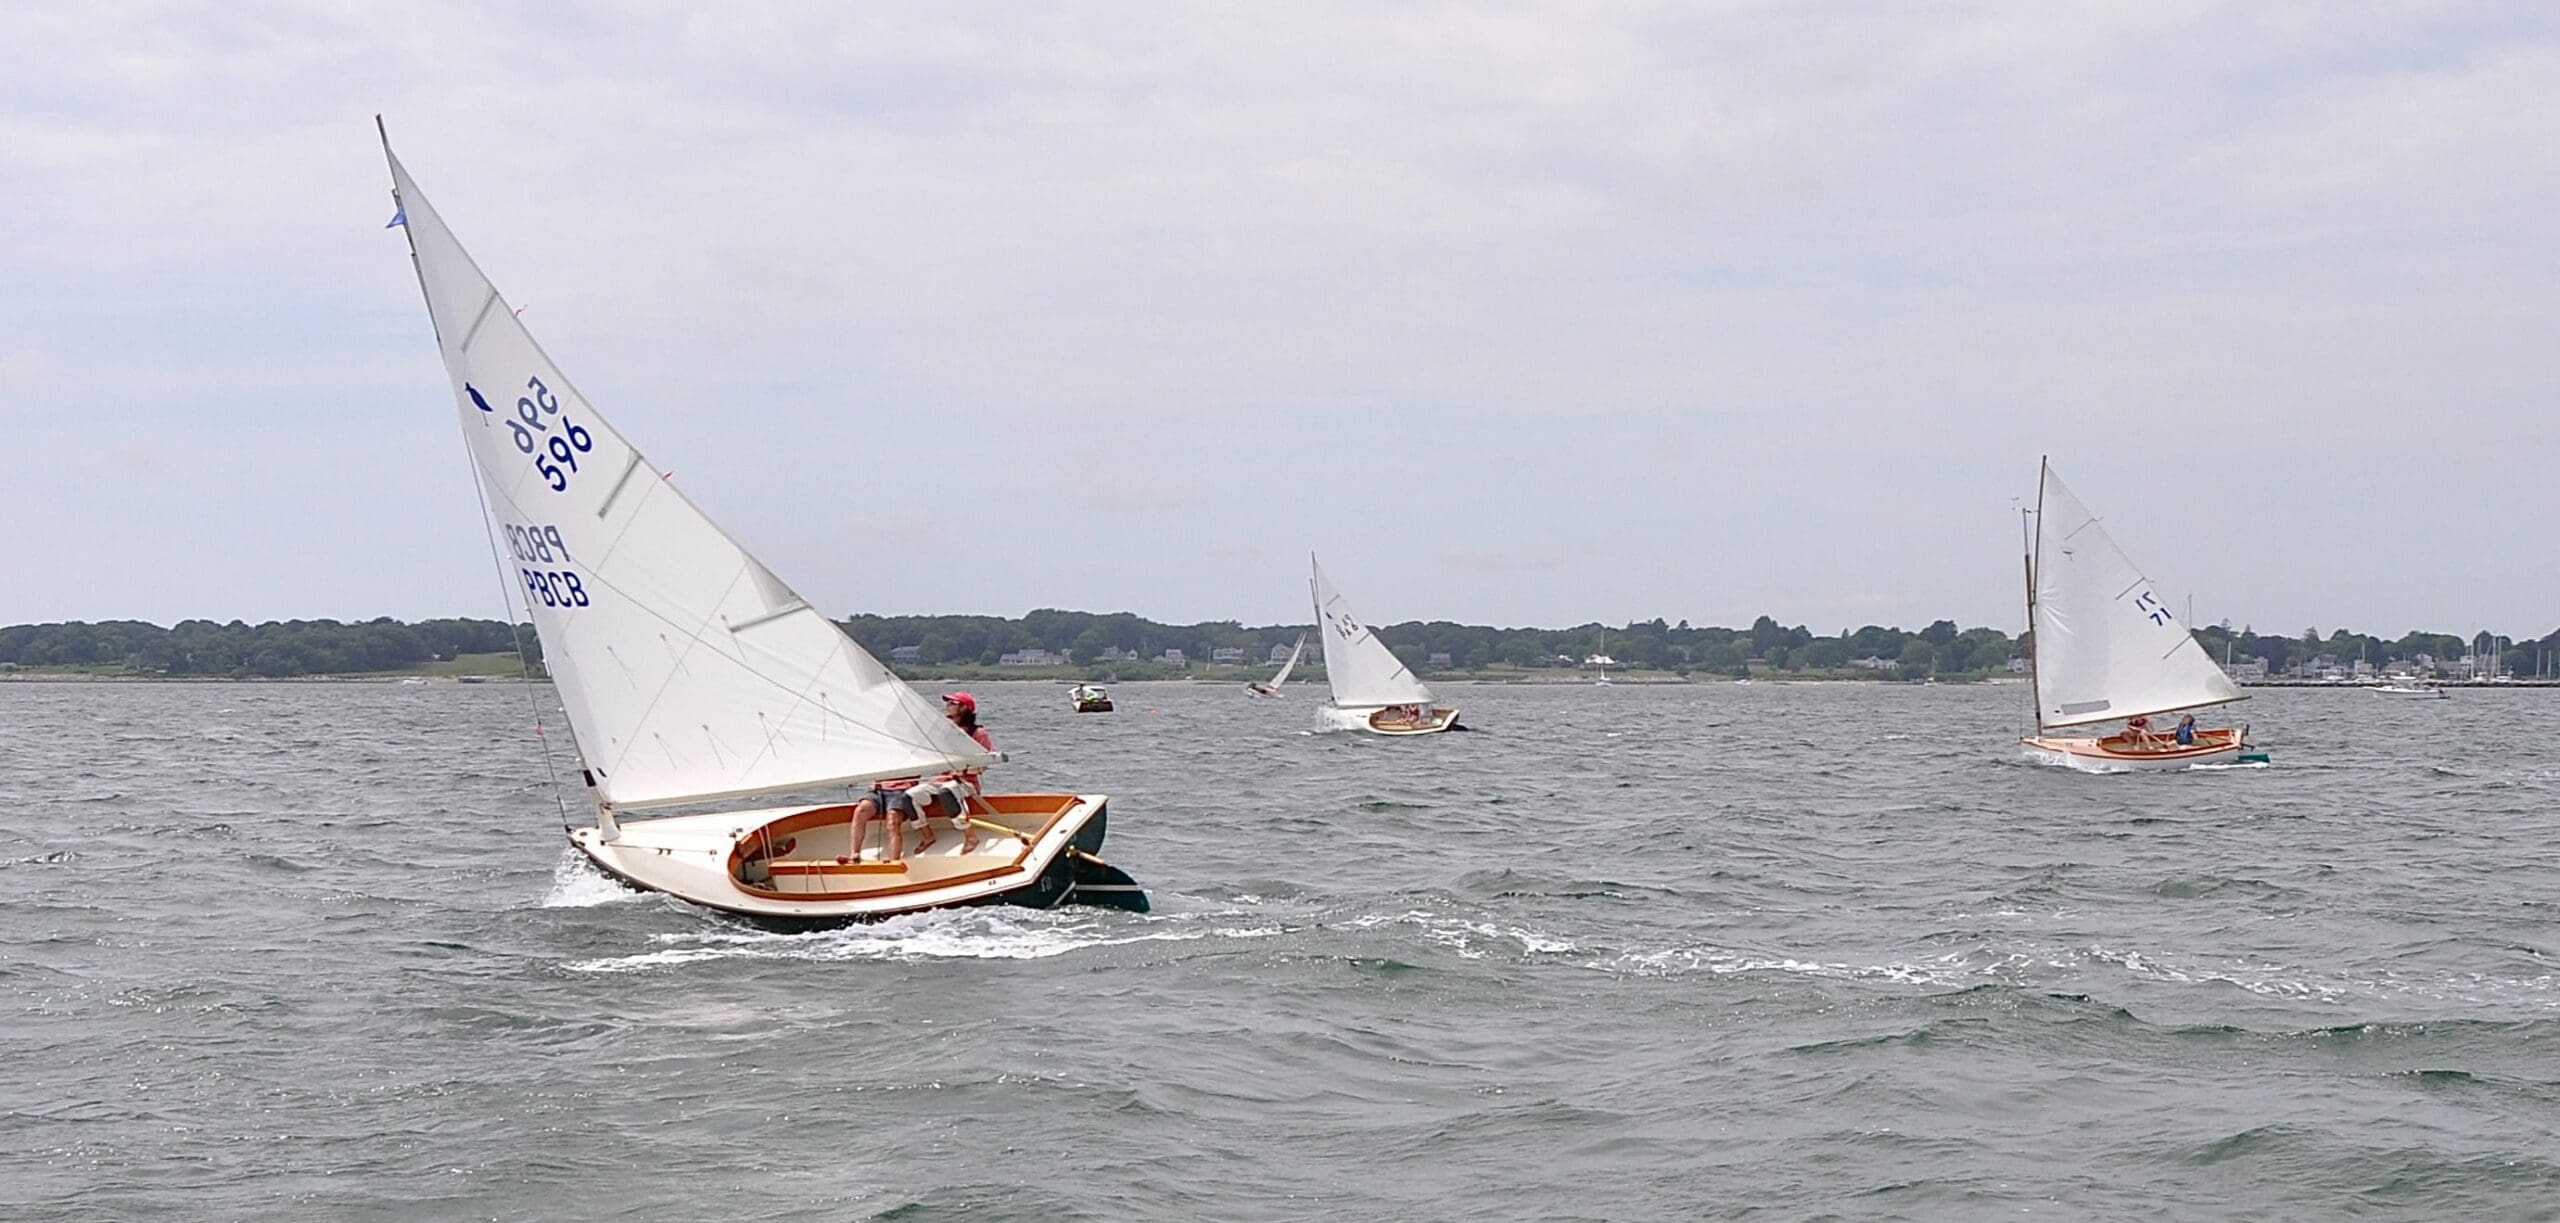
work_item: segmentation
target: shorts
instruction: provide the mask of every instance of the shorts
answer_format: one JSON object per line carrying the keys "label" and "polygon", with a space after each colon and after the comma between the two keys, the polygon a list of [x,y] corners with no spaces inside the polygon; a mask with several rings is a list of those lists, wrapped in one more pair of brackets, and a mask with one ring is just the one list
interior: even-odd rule
{"label": "shorts", "polygon": [[947,812],[954,819],[966,810],[966,788],[960,782],[928,780],[902,790],[875,788],[871,795],[882,814],[891,821],[923,826],[933,815]]}
{"label": "shorts", "polygon": [[965,783],[954,780],[927,780],[909,788],[905,796],[919,814],[914,817],[917,823],[934,814],[943,813],[956,820],[965,816],[970,789]]}

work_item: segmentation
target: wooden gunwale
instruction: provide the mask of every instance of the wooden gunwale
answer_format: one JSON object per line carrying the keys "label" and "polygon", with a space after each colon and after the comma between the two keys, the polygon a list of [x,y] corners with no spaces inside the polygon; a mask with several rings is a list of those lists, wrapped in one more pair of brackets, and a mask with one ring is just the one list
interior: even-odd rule
{"label": "wooden gunwale", "polygon": [[[1020,870],[1030,855],[1031,848],[1079,805],[1079,795],[1001,794],[980,797],[972,802],[972,812],[997,815],[1028,815],[1048,811],[1038,828],[1017,841],[1017,852],[1009,863],[987,869],[895,886],[844,891],[814,892],[779,891],[745,880],[740,873],[749,850],[760,843],[774,841],[826,825],[850,823],[853,805],[838,804],[795,812],[765,825],[757,832],[739,838],[729,854],[728,871],[732,884],[745,894],[761,898],[793,902],[814,902],[899,896],[966,885],[1006,876]],[[810,871],[804,868],[835,863],[787,863],[804,869],[786,872],[797,878],[834,872]]]}

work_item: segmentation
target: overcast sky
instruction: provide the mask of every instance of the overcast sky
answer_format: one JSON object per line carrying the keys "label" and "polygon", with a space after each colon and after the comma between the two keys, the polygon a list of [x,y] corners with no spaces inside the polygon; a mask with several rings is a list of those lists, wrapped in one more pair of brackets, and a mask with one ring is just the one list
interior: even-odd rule
{"label": "overcast sky", "polygon": [[1656,616],[1736,625],[1763,611],[1816,628],[2019,620],[2018,499],[2045,453],[2173,602],[2258,627],[2547,631],[2560,622],[2560,446],[2560,9],[2543,3],[1323,5],[7,5],[0,18],[0,419],[12,444],[0,476],[0,620],[492,616],[503,609],[431,333],[388,201],[375,112],[423,189],[593,403],[785,579],[837,614],[1125,609],[1168,620],[1304,621],[1310,548],[1365,617],[1550,625]]}

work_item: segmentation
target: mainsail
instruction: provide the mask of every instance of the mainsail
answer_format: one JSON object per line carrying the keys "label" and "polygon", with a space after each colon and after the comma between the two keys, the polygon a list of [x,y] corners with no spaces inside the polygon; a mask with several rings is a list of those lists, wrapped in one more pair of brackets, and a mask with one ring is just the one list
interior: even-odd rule
{"label": "mainsail", "polygon": [[1267,686],[1276,689],[1284,684],[1303,654],[1306,638],[1303,634],[1297,641],[1280,669]]}
{"label": "mainsail", "polygon": [[601,800],[623,807],[662,806],[991,764],[994,760],[705,516],[571,387],[420,193],[386,143],[395,193],[475,467],[511,578],[524,595],[577,743]]}
{"label": "mainsail", "polygon": [[1333,703],[1340,708],[1354,709],[1434,702],[1433,694],[1351,610],[1311,556],[1312,575],[1311,584]]}
{"label": "mainsail", "polygon": [[2171,612],[2085,506],[2056,478],[2049,465],[2044,466],[2030,573],[2030,621],[2038,718],[2041,728],[2067,727],[2242,700],[2244,695]]}

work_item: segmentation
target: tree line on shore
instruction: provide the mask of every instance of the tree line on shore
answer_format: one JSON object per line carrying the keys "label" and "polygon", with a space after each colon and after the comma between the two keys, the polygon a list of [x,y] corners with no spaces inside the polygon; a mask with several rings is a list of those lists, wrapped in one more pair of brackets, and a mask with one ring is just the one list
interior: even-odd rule
{"label": "tree line on shore", "polygon": [[[23,669],[84,669],[191,677],[264,678],[402,671],[469,654],[514,654],[518,632],[504,622],[473,619],[434,619],[408,624],[385,617],[355,624],[326,619],[257,623],[188,620],[166,628],[136,620],[15,625],[0,629],[0,664]],[[530,624],[521,629],[526,648],[540,659]]]}
{"label": "tree line on shore", "polygon": [[[1866,673],[1903,678],[2004,673],[2025,650],[2023,640],[1988,626],[1964,629],[1943,618],[1916,631],[1872,625],[1825,636],[1762,615],[1749,628],[1699,627],[1657,619],[1612,626],[1593,623],[1564,629],[1504,628],[1433,621],[1379,627],[1381,638],[1419,672],[1574,669],[1603,654],[1623,667],[1685,674]],[[302,620],[250,624],[189,620],[167,628],[133,620],[19,625],[0,628],[0,664],[17,669],[88,669],[177,676],[274,678],[409,670],[471,654],[512,654],[520,636],[538,668],[540,654],[531,627],[467,618],[404,623],[386,617],[360,623]],[[1311,629],[1304,625],[1245,626],[1235,620],[1171,626],[1128,614],[1041,609],[1019,618],[983,616],[857,616],[843,623],[854,637],[882,659],[907,646],[922,667],[993,666],[1007,653],[1040,648],[1086,668],[1119,660],[1152,660],[1176,650],[1194,664],[1237,649],[1255,667]],[[2488,647],[2486,637],[2413,632],[2392,640],[2341,630],[2275,637],[2223,624],[2199,629],[2197,638],[2216,660],[2263,659],[2274,674],[2317,659],[2382,665],[2428,657],[2442,663]],[[2504,667],[2519,674],[2540,671],[2545,655],[2560,657],[2560,630],[2535,640],[2495,639]],[[1310,650],[1309,669],[1321,667],[1321,654]]]}

